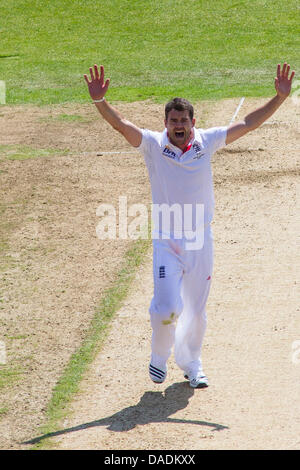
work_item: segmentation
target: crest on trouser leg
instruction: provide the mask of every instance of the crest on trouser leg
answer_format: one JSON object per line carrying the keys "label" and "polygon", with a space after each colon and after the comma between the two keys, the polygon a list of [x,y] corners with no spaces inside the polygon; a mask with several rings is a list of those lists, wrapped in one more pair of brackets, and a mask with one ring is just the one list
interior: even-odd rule
{"label": "crest on trouser leg", "polygon": [[165,266],[160,266],[159,269],[159,278],[165,278],[166,276],[165,270]]}

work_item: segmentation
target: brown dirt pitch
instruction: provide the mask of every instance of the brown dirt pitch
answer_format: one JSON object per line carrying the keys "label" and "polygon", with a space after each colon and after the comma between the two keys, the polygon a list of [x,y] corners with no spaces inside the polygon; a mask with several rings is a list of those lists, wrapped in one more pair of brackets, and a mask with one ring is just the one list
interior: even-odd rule
{"label": "brown dirt pitch", "polygon": [[[72,413],[61,425],[60,433],[52,438],[54,449],[300,449],[300,374],[299,353],[296,349],[300,339],[299,309],[297,303],[297,283],[299,263],[296,246],[299,224],[296,214],[299,185],[299,106],[289,99],[264,126],[215,154],[213,160],[216,207],[213,228],[215,243],[215,260],[213,282],[208,304],[208,327],[203,349],[203,362],[211,385],[205,390],[192,390],[170,357],[167,381],[160,386],[152,384],[147,373],[151,335],[148,308],[152,293],[151,250],[138,271],[129,296],[114,320],[106,342],[81,383],[80,392],[72,402]],[[53,389],[72,354],[80,345],[104,290],[112,283],[131,240],[99,240],[95,231],[99,218],[95,212],[100,203],[118,204],[119,195],[127,196],[129,205],[135,203],[151,204],[148,176],[142,157],[100,119],[92,104],[44,107],[20,106],[0,108],[0,342],[6,353],[6,363],[0,365],[0,449],[27,449],[25,442],[36,437]],[[205,127],[228,124],[239,102],[233,99],[216,102],[202,102],[195,105],[198,127]],[[163,130],[163,106],[145,102],[117,105],[119,110],[137,125],[155,130]],[[246,99],[238,116],[244,115],[266,100]]]}

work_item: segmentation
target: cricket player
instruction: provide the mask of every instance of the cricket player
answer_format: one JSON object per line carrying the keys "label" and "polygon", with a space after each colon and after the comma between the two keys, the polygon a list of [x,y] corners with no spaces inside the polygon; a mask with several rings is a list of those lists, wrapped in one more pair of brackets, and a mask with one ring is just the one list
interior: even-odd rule
{"label": "cricket player", "polygon": [[95,65],[90,68],[90,78],[84,74],[91,98],[102,117],[143,155],[150,179],[153,206],[159,209],[155,213],[155,224],[152,236],[154,293],[149,309],[152,330],[151,353],[149,368],[150,378],[156,383],[163,383],[167,374],[167,362],[174,346],[175,361],[193,388],[208,387],[208,380],[204,372],[201,359],[201,350],[207,322],[206,305],[211,283],[213,264],[213,241],[211,229],[214,205],[213,186],[211,166],[212,155],[218,150],[257,128],[269,119],[290,94],[292,83],[295,74],[286,62],[282,67],[278,63],[275,81],[276,95],[262,106],[250,113],[241,121],[228,126],[203,129],[196,128],[193,105],[183,98],[173,98],[165,107],[165,130],[161,133],[138,127],[123,117],[119,113],[105,98],[111,80],[104,78],[104,67]]}

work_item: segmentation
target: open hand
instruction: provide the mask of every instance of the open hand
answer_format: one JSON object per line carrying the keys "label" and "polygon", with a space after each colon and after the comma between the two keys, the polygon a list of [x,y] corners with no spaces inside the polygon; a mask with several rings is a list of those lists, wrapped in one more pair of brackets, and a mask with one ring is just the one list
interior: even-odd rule
{"label": "open hand", "polygon": [[94,65],[94,68],[92,67],[89,68],[91,77],[90,81],[85,73],[84,77],[87,83],[90,95],[93,100],[97,100],[103,98],[107,91],[109,85],[110,79],[107,79],[104,83],[104,67],[101,65],[99,69],[97,65]]}
{"label": "open hand", "polygon": [[290,94],[292,83],[295,73],[293,70],[289,78],[290,67],[291,66],[286,63],[284,63],[282,69],[280,64],[278,64],[277,69],[277,76],[275,79],[275,88],[278,96],[285,98]]}

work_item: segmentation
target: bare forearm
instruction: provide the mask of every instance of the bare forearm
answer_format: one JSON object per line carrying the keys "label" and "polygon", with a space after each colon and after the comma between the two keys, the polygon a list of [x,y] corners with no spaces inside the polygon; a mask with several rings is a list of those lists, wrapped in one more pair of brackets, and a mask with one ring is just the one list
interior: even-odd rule
{"label": "bare forearm", "polygon": [[103,118],[117,131],[123,135],[126,139],[132,146],[136,147],[140,146],[142,138],[142,134],[140,129],[132,123],[126,119],[122,117],[120,113],[110,104],[105,100],[99,102],[95,102],[95,105]]}
{"label": "bare forearm", "polygon": [[121,125],[123,118],[117,110],[105,100],[100,102],[95,102],[95,105],[102,117],[115,129],[119,131],[120,131]]}
{"label": "bare forearm", "polygon": [[249,132],[254,130],[261,126],[265,121],[271,117],[284,101],[286,98],[281,97],[277,95],[270,100],[264,105],[258,108],[252,112],[247,115],[243,120],[237,123],[232,125],[228,128],[226,140],[226,144],[231,143]]}
{"label": "bare forearm", "polygon": [[244,119],[246,125],[249,130],[254,130],[262,124],[268,119],[270,118],[286,99],[277,95],[269,101],[264,105],[258,108],[254,111],[248,114]]}

